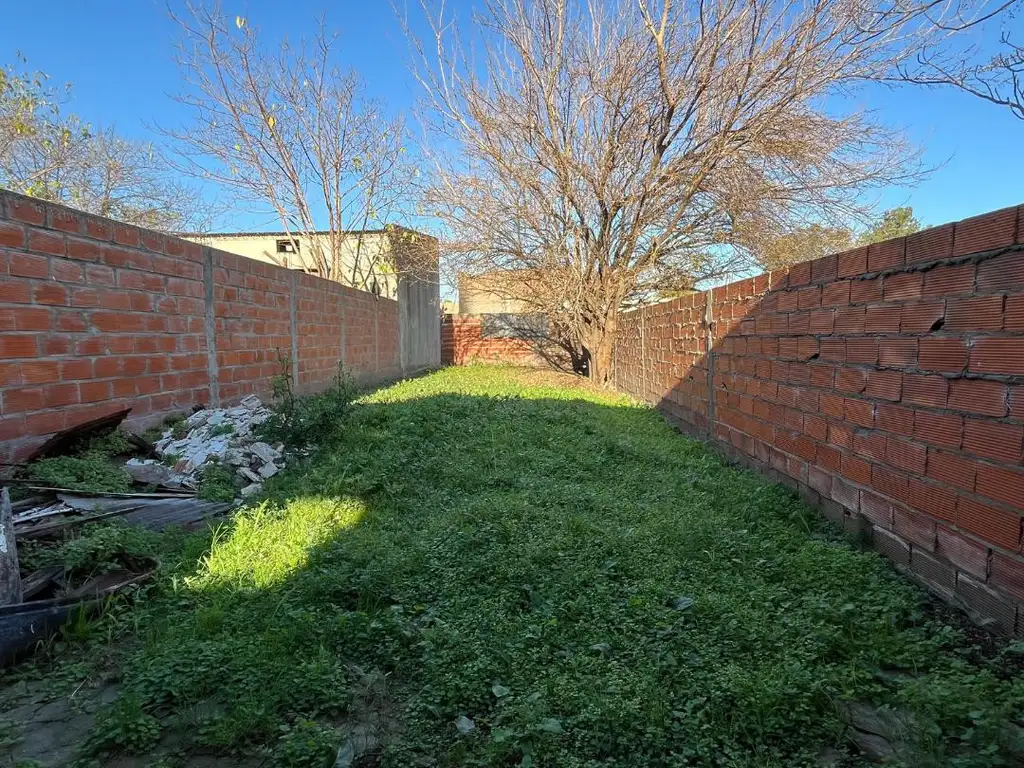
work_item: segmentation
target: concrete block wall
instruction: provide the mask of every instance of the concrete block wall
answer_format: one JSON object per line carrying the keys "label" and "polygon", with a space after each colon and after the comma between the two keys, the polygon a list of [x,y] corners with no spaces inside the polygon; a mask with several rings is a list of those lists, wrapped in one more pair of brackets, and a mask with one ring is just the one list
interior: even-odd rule
{"label": "concrete block wall", "polygon": [[12,193],[0,191],[0,461],[18,461],[53,432],[129,406],[131,422],[142,425],[198,404],[229,404],[250,393],[268,396],[283,359],[291,360],[291,374],[298,391],[308,392],[327,387],[339,363],[365,381],[400,376],[398,303],[315,277]]}
{"label": "concrete block wall", "polygon": [[1024,635],[1024,555],[1021,548],[1024,507],[1024,206],[1010,208],[798,265],[627,313],[617,338],[615,364],[617,387],[657,406],[682,429],[723,444],[734,457],[791,486],[839,524],[872,540],[876,548],[943,598],[968,610],[978,622],[1001,632]]}

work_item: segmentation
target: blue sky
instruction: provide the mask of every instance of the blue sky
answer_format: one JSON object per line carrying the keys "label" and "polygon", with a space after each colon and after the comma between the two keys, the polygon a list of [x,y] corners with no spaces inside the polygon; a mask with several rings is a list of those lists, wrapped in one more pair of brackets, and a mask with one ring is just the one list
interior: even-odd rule
{"label": "blue sky", "polygon": [[[13,62],[16,50],[28,58],[28,68],[46,71],[54,82],[73,82],[72,110],[93,124],[114,124],[122,133],[139,138],[152,138],[149,123],[180,124],[186,120],[169,94],[178,90],[178,71],[174,60],[175,24],[169,19],[164,0],[52,0],[48,2],[18,3],[4,2],[0,39],[0,62]],[[1024,124],[1008,112],[964,95],[948,91],[901,88],[895,91],[873,88],[858,95],[859,103],[880,111],[887,123],[906,129],[913,141],[925,148],[928,163],[943,166],[917,188],[885,190],[879,199],[883,208],[911,204],[922,222],[936,224],[1024,202]],[[416,95],[415,84],[406,71],[406,47],[388,0],[254,0],[236,3],[221,0],[225,13],[244,15],[266,35],[281,29],[294,38],[309,30],[318,16],[326,12],[329,25],[342,31],[341,62],[360,71],[371,92],[398,108],[408,107]],[[470,6],[472,0],[458,0],[457,5]],[[238,221],[238,229],[252,222]]]}

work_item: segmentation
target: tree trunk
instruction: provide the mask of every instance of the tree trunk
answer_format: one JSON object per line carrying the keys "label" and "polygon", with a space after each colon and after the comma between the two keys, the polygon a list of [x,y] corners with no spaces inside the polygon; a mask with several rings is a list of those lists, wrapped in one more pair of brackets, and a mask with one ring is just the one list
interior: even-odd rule
{"label": "tree trunk", "polygon": [[608,387],[612,385],[614,376],[613,363],[613,353],[615,336],[617,325],[617,314],[609,313],[601,327],[595,326],[591,333],[587,349],[589,353],[589,365],[588,374],[591,379],[602,386]]}
{"label": "tree trunk", "polygon": [[8,490],[5,486],[0,493],[0,605],[7,605],[20,604],[22,600],[22,588],[13,521],[13,514]]}

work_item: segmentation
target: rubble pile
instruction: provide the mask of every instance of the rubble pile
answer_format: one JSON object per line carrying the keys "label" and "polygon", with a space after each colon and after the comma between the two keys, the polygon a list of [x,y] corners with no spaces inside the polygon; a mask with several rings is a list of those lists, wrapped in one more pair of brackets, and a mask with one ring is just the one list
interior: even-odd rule
{"label": "rubble pile", "polygon": [[255,438],[254,428],[268,419],[272,414],[255,395],[249,395],[239,405],[224,409],[202,409],[192,414],[185,422],[189,432],[183,437],[175,438],[173,429],[166,430],[154,448],[160,460],[131,459],[124,468],[138,482],[175,488],[197,489],[202,466],[215,461],[232,469],[239,479],[242,497],[249,496],[261,490],[263,482],[279,472],[284,467],[283,444],[272,446]]}

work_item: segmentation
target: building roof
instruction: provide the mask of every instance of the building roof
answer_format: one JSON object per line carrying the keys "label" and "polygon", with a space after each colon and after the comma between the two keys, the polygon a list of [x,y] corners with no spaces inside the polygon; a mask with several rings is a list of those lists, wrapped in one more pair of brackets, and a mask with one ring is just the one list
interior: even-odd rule
{"label": "building roof", "polygon": [[[276,238],[303,237],[308,233],[295,231],[291,232],[279,231],[241,231],[237,232],[188,232],[177,235],[184,238],[215,238],[272,237]],[[342,230],[340,234],[349,235],[368,234],[386,234],[390,229],[415,233],[425,237],[434,237],[425,233],[398,225],[393,225],[389,228],[384,228],[357,230]],[[318,230],[307,234],[330,236],[330,230]]]}

